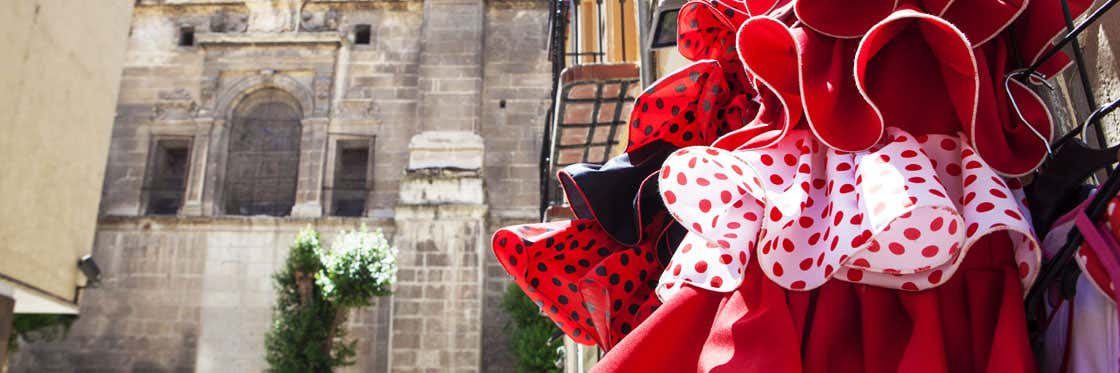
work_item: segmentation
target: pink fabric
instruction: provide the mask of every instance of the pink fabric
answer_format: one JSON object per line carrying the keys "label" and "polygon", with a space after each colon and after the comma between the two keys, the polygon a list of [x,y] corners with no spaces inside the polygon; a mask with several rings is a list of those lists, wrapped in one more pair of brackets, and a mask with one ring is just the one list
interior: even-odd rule
{"label": "pink fabric", "polygon": [[[1085,235],[1086,243],[1077,252],[1075,258],[1083,272],[1076,285],[1076,296],[1067,302],[1062,302],[1056,295],[1048,299],[1048,313],[1053,313],[1052,321],[1046,325],[1041,361],[1042,371],[1050,373],[1120,372],[1120,316],[1117,312],[1116,301],[1113,297],[1111,276],[1095,254],[1103,248],[1115,248],[1114,232],[1100,229],[1100,225],[1090,222],[1083,212],[1084,203],[1076,209],[1060,218],[1042,243],[1046,257],[1052,257],[1065,245],[1069,233],[1075,225]],[[1107,221],[1115,216],[1110,213],[1105,225],[1112,225]]]}

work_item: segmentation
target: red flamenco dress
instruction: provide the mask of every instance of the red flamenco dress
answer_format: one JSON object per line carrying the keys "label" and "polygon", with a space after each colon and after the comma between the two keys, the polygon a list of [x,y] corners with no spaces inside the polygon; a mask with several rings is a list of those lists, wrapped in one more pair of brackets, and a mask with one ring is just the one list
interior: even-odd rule
{"label": "red flamenco dress", "polygon": [[[932,0],[834,1],[696,0],[684,5],[678,18],[678,48],[694,63],[654,83],[635,102],[627,154],[602,166],[576,165],[559,174],[578,220],[504,228],[495,235],[494,251],[502,265],[556,323],[580,343],[595,343],[608,351],[594,371],[895,372],[1036,372],[1027,334],[1021,296],[1037,274],[1040,252],[1017,179],[1041,164],[1053,125],[1042,100],[1023,84],[1003,78],[1020,67],[1008,53],[1015,48],[1032,62],[1062,28],[1057,1]],[[1059,72],[1069,61],[1060,55],[1044,64],[1043,78]],[[1073,12],[1082,13],[1090,4],[1074,1]]]}

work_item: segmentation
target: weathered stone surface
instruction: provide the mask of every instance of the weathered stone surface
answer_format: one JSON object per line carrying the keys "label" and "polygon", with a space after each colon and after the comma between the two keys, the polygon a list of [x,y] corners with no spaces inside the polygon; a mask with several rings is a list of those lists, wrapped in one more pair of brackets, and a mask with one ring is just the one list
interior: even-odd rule
{"label": "weathered stone surface", "polygon": [[[302,12],[312,15],[303,32],[250,29],[252,10],[238,2],[203,0],[141,0],[135,8],[105,176],[94,256],[106,274],[103,286],[83,293],[81,318],[65,341],[28,345],[12,358],[12,371],[259,371],[264,368],[263,335],[271,319],[271,274],[280,264],[297,229],[309,224],[324,232],[326,243],[340,229],[366,224],[388,230],[401,253],[401,270],[395,295],[350,316],[349,329],[359,339],[358,364],[346,372],[423,371],[513,371],[503,331],[505,318],[498,305],[508,277],[490,253],[488,237],[497,226],[536,221],[539,146],[552,83],[545,50],[547,1],[440,0],[307,2]],[[260,89],[281,89],[302,115],[296,200],[290,217],[236,217],[222,210],[233,112],[244,98]],[[153,142],[165,138],[189,139],[191,152],[184,203],[177,216],[143,217],[145,182]],[[373,144],[365,218],[332,218],[324,201],[333,182],[336,141],[366,139]],[[177,46],[178,32],[184,24],[198,30],[195,47]],[[371,44],[355,45],[351,31],[358,24],[371,25]]]}
{"label": "weathered stone surface", "polygon": [[407,170],[440,169],[478,170],[483,166],[484,147],[482,138],[476,133],[464,131],[425,131],[413,137],[409,143],[409,159]]}
{"label": "weathered stone surface", "polygon": [[399,203],[404,204],[482,204],[484,200],[483,180],[474,172],[461,172],[445,170],[434,170],[429,172],[419,171],[409,172],[402,181],[401,186]]}

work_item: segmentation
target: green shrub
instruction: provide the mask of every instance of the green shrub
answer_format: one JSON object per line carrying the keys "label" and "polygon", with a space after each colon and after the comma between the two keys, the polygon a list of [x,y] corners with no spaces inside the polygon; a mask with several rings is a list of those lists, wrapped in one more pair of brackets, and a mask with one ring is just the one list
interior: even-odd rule
{"label": "green shrub", "polygon": [[560,349],[563,344],[563,338],[551,339],[560,330],[552,321],[540,314],[539,307],[515,284],[511,283],[508,287],[502,301],[502,308],[510,315],[511,321],[507,326],[511,351],[518,361],[519,370],[523,372],[559,372],[558,363],[561,359]]}
{"label": "green shrub", "polygon": [[[71,326],[77,319],[79,315],[65,314],[14,314],[12,321],[12,328],[7,347],[9,353],[17,351],[20,340],[31,342],[43,342],[59,340],[65,337]],[[4,362],[0,362],[1,367]]]}
{"label": "green shrub", "polygon": [[291,247],[285,267],[274,276],[277,295],[272,328],[265,336],[266,358],[272,372],[329,372],[335,367],[353,365],[357,340],[347,340],[345,330],[346,316],[351,309],[369,305],[373,296],[390,295],[396,272],[395,252],[380,231],[371,233],[364,226],[358,231],[341,232],[329,251],[322,250],[319,233],[309,227],[301,231]]}
{"label": "green shrub", "polygon": [[332,303],[346,307],[363,307],[369,305],[373,297],[390,295],[397,268],[395,257],[396,253],[380,231],[371,233],[364,224],[358,231],[343,232],[334,240],[330,251],[321,254],[322,268],[318,271],[317,282],[324,294]]}

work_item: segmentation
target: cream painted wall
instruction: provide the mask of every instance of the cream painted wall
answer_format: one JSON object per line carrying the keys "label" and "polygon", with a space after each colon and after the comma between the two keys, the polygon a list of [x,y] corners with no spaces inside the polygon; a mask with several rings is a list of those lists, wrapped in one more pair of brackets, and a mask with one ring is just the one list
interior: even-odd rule
{"label": "cream painted wall", "polygon": [[5,2],[0,11],[0,91],[0,253],[0,280],[15,281],[46,292],[52,297],[70,300],[75,299],[75,288],[83,279],[76,265],[80,257],[91,252],[105,166],[134,0],[75,1],[71,0],[17,0]]}

